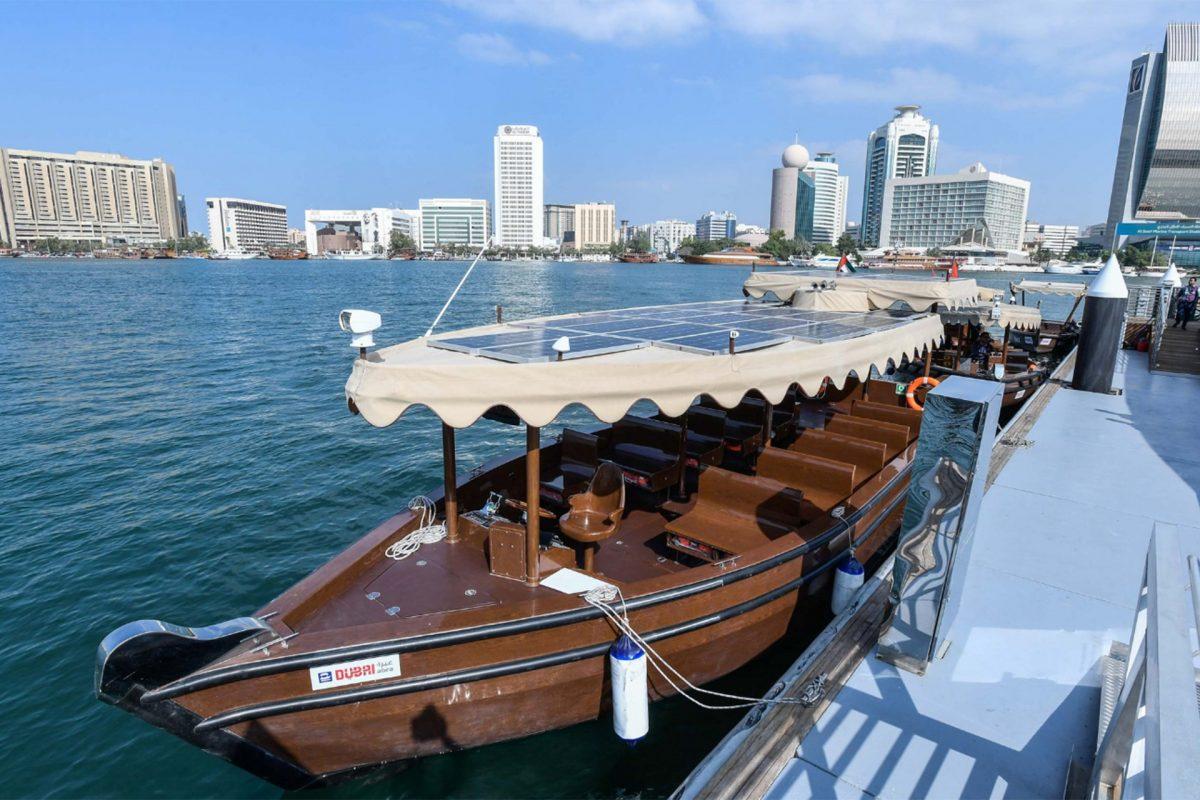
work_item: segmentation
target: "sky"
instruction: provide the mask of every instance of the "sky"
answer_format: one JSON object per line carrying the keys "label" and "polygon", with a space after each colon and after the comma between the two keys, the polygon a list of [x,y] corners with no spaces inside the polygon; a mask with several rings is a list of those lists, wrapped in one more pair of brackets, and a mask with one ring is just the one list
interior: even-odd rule
{"label": "sky", "polygon": [[618,218],[640,223],[669,218],[693,220],[709,209],[735,211],[742,222],[768,224],[771,173],[784,147],[797,140],[812,152],[833,151],[850,179],[849,220],[860,220],[865,138],[903,103],[916,103],[940,128],[939,172],[953,172],[977,160],[996,171],[1032,181],[1029,218],[1046,223],[1087,225],[1106,217],[1129,63],[1139,52],[1161,49],[1166,22],[1200,18],[1196,2],[946,2],[759,0],[413,0],[397,3],[340,2],[2,3],[4,112],[0,113],[0,146],[66,152],[89,150],[168,160],[188,201],[190,228],[207,233],[204,196],[234,196],[287,204],[291,225],[301,226],[304,208],[416,207],[418,197],[492,197],[492,138],[499,124],[535,124],[544,138],[546,203],[615,202]]}

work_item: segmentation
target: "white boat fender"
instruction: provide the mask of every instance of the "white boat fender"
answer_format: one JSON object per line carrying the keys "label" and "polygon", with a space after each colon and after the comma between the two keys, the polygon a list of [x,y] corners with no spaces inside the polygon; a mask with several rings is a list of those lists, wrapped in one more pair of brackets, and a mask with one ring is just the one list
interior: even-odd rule
{"label": "white boat fender", "polygon": [[613,704],[613,722],[615,734],[633,745],[649,731],[647,658],[646,653],[627,634],[622,634],[609,650],[610,675]]}
{"label": "white boat fender", "polygon": [[864,583],[865,569],[852,553],[836,567],[831,603],[831,609],[834,614],[840,614],[845,608],[849,606],[858,590]]}

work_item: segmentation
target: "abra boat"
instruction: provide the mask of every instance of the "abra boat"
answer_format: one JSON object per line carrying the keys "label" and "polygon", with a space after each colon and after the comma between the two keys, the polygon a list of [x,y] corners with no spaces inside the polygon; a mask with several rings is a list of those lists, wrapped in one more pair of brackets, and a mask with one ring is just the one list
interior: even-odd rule
{"label": "abra boat", "polygon": [[274,260],[307,260],[309,256],[306,250],[290,248],[272,248],[267,251],[269,259]]}
{"label": "abra boat", "polygon": [[[780,303],[738,300],[571,315],[478,327],[370,351],[379,317],[368,312],[342,312],[360,350],[346,385],[347,407],[376,427],[389,426],[417,404],[441,418],[444,483],[413,509],[403,509],[325,565],[252,614],[202,628],[145,619],[122,626],[103,639],[97,654],[96,693],[104,700],[280,786],[295,788],[345,777],[380,765],[565,727],[608,713],[607,655],[616,635],[601,604],[627,613],[629,623],[693,684],[708,682],[751,661],[825,600],[831,573],[852,544],[863,561],[884,548],[898,528],[922,415],[900,405],[892,383],[867,378],[936,345],[943,328],[936,314],[905,312],[818,313]],[[455,463],[455,431],[483,417],[526,425],[526,450],[464,472]],[[571,404],[581,404],[604,424],[544,442],[540,430]],[[646,692],[652,700],[672,694],[673,687],[652,673]],[[617,602],[579,595],[593,588],[620,594]],[[640,400],[658,408],[654,417],[629,413]]]}
{"label": "abra boat", "polygon": [[1077,344],[1079,333],[1079,326],[1073,319],[1086,293],[1087,283],[1075,283],[1025,280],[1015,284],[1010,284],[1010,294],[1015,297],[1019,291],[1021,303],[1025,307],[1028,294],[1056,295],[1075,298],[1073,304],[1066,318],[1060,321],[1042,319],[1037,329],[1014,329],[1009,335],[1008,340],[1011,345],[1034,355],[1044,356],[1052,354],[1061,358]]}
{"label": "abra boat", "polygon": [[627,263],[656,263],[660,260],[656,253],[641,253],[627,252],[619,255],[617,260]]}
{"label": "abra boat", "polygon": [[383,254],[372,253],[360,251],[334,251],[325,251],[324,257],[328,259],[347,261],[382,260],[386,258]]}

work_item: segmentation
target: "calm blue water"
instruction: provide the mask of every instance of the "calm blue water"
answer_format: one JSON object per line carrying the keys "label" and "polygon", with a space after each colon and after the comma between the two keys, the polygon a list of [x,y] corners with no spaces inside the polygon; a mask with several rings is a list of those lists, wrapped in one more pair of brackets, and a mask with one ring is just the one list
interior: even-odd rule
{"label": "calm blue water", "polygon": [[[440,439],[435,417],[418,410],[386,430],[376,430],[347,412],[342,390],[354,354],[335,322],[340,308],[366,307],[383,313],[380,345],[421,335],[465,269],[459,262],[359,262],[59,261],[24,259],[0,261],[0,680],[5,692],[0,759],[0,795],[122,797],[279,796],[278,790],[92,698],[92,670],[97,642],[118,624],[145,616],[199,626],[251,612],[331,557],[415,495],[440,482]],[[400,774],[353,783],[320,794],[343,796],[464,797],[661,796],[667,794],[740,716],[696,711],[679,700],[654,707],[651,737],[634,751],[615,741],[607,720],[529,739],[423,761]],[[490,322],[499,303],[509,318],[656,303],[738,298],[746,269],[680,265],[482,263],[443,321],[442,330]],[[459,464],[467,466],[523,444],[520,429],[483,423],[459,435]],[[743,691],[762,691],[803,648],[794,641],[724,684]],[[994,276],[980,282],[1003,287],[1010,276]]]}

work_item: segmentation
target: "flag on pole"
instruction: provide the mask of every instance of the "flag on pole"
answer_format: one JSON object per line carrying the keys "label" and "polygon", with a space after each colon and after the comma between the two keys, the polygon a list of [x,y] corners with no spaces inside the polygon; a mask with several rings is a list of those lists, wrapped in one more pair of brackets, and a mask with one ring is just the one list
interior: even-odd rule
{"label": "flag on pole", "polygon": [[950,268],[950,278],[959,278],[959,266],[956,258],[952,260]]}
{"label": "flag on pole", "polygon": [[836,271],[841,274],[847,274],[856,272],[856,270],[849,260],[847,255],[843,254],[838,264]]}

